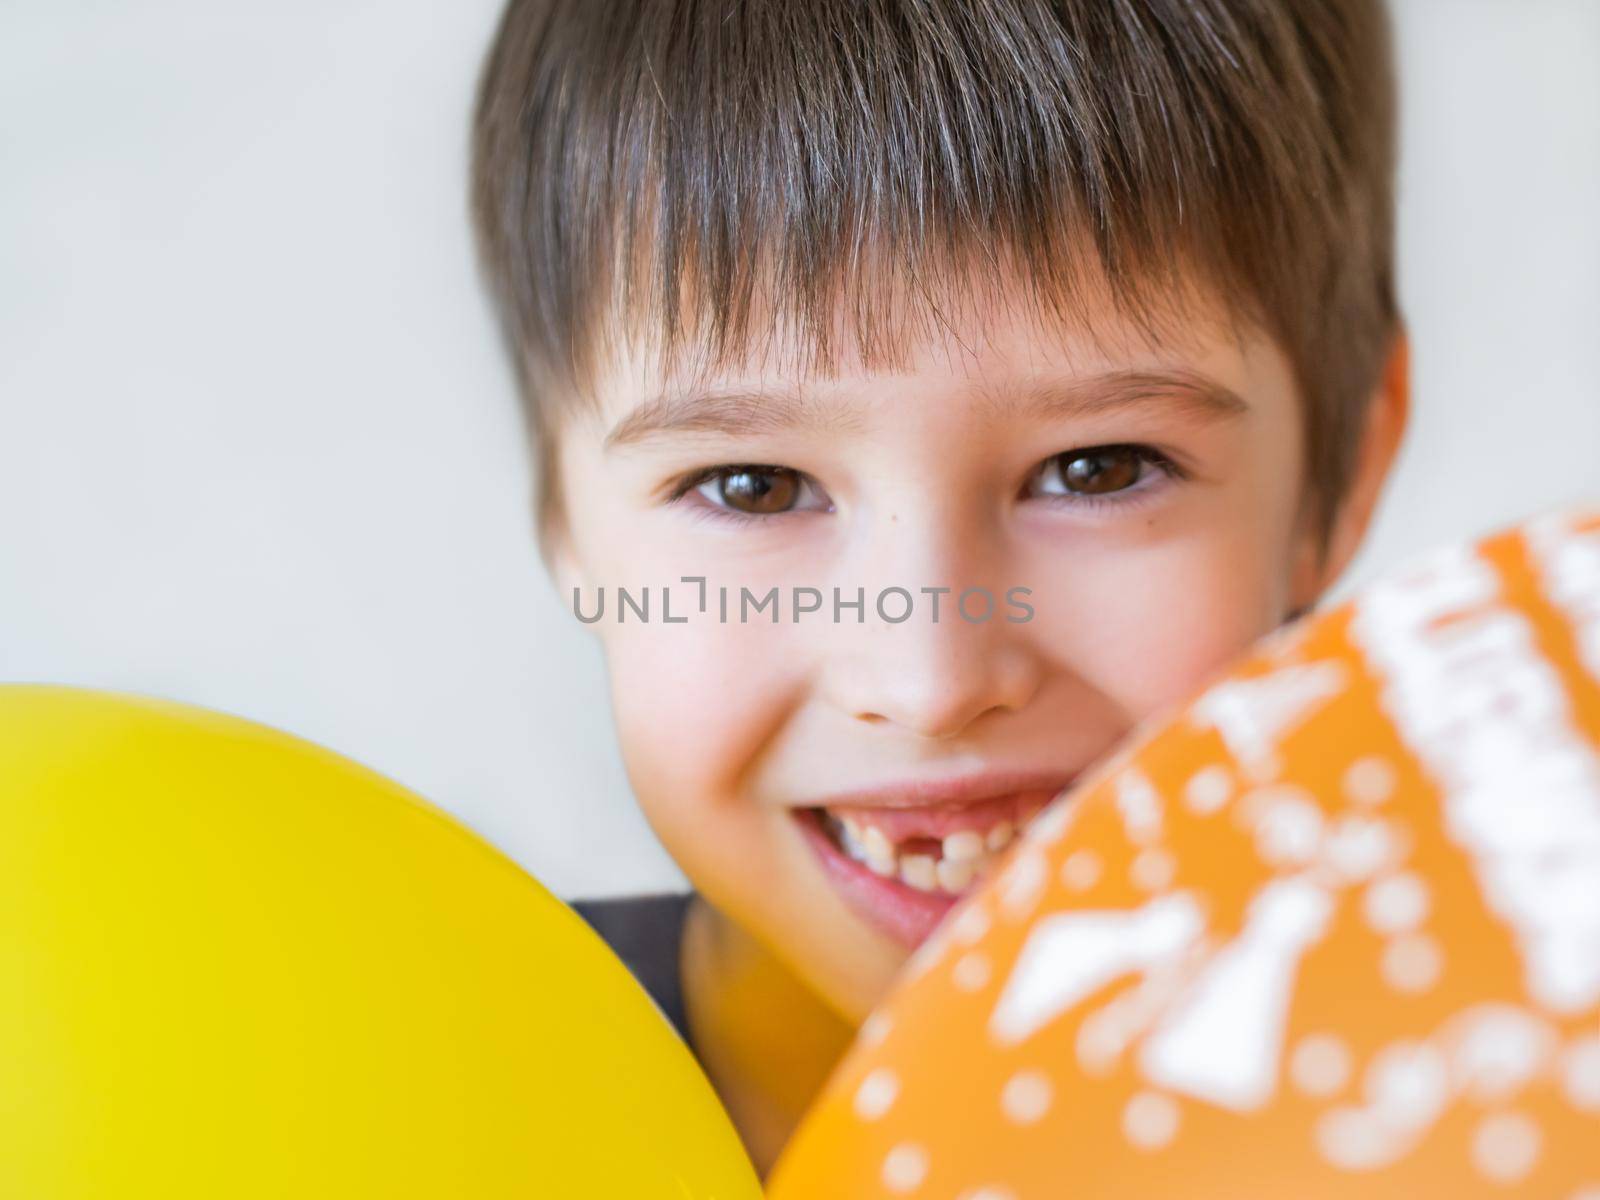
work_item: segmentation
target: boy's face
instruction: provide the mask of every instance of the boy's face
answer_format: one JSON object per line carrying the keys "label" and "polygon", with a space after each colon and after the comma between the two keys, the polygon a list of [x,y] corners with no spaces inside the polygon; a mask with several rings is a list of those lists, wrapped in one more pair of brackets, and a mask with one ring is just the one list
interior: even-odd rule
{"label": "boy's face", "polygon": [[[605,588],[601,637],[627,773],[653,830],[703,895],[771,949],[840,1013],[857,1020],[876,1003],[897,968],[964,887],[991,868],[992,848],[1147,716],[1179,701],[1314,594],[1321,581],[1310,536],[1300,528],[1303,420],[1288,361],[1271,342],[1202,321],[1157,346],[1143,342],[1105,310],[1099,341],[1001,312],[915,349],[904,372],[871,372],[848,360],[838,375],[802,381],[757,367],[714,376],[709,400],[635,361],[618,362],[601,388],[602,420],[575,419],[559,436],[565,528],[554,557],[564,600],[591,617]],[[676,396],[678,428],[645,430],[652,399]],[[650,593],[649,621],[619,610],[617,588]],[[849,852],[822,807],[852,823]],[[954,784],[942,803],[916,785]]]}

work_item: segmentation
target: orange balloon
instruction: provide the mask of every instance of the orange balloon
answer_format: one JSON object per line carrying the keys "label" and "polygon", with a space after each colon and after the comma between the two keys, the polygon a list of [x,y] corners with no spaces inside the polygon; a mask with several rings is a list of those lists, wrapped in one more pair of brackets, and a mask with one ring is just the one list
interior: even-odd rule
{"label": "orange balloon", "polygon": [[1189,1200],[1466,1197],[1600,1198],[1600,511],[1549,514],[1475,545],[1443,549],[1363,590],[1352,602],[1269,635],[1235,670],[1177,711],[1143,725],[1113,758],[1039,816],[987,883],[958,906],[914,956],[893,992],[868,1021],[771,1175],[770,1200],[869,1197],[968,1200],[1181,1196]]}

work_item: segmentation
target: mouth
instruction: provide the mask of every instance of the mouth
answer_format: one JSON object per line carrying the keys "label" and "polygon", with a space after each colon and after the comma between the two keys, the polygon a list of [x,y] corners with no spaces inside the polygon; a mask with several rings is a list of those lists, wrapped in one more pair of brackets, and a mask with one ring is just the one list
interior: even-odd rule
{"label": "mouth", "polygon": [[910,950],[921,944],[954,905],[993,871],[1025,828],[1070,782],[1018,792],[967,803],[911,807],[880,805],[833,805],[798,808],[791,810],[831,882],[854,912]]}

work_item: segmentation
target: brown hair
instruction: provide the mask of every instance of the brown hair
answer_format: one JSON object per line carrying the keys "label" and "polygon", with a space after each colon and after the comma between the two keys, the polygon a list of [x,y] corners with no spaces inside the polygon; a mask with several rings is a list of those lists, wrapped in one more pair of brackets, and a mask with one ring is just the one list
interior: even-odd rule
{"label": "brown hair", "polygon": [[804,371],[832,369],[841,320],[867,363],[892,363],[909,327],[968,302],[1006,270],[1021,278],[1041,312],[1085,320],[1087,287],[1107,285],[1119,311],[1153,334],[1198,282],[1276,339],[1291,360],[1305,402],[1308,494],[1324,539],[1349,477],[1369,397],[1398,324],[1393,278],[1394,85],[1388,20],[1380,0],[509,0],[480,79],[472,136],[472,208],[480,258],[514,363],[537,464],[539,529],[555,517],[558,491],[550,434],[621,338],[645,332],[670,363],[692,348],[704,369],[734,359],[779,325],[804,335]]}

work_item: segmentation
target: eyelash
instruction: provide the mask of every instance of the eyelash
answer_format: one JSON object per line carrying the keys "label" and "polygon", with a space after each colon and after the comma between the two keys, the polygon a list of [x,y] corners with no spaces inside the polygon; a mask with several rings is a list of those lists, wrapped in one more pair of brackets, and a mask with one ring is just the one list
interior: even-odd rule
{"label": "eyelash", "polygon": [[[1131,443],[1110,443],[1070,449],[1051,456],[1029,476],[1030,480],[1045,466],[1058,461],[1069,462],[1075,458],[1111,451],[1129,451],[1138,460],[1156,469],[1165,478],[1181,482],[1189,478],[1188,473],[1172,459],[1151,446]],[[1114,508],[1131,508],[1145,502],[1157,485],[1145,484],[1147,475],[1141,471],[1140,481],[1131,487],[1103,495],[1081,494],[1069,499],[1067,494],[1054,494],[1037,497],[1057,507],[1098,511]]]}
{"label": "eyelash", "polygon": [[[719,476],[755,471],[775,471],[783,469],[773,464],[739,463],[727,463],[701,469],[683,477],[674,485],[669,497],[669,502],[682,503],[687,494],[707,482]],[[689,504],[690,512],[693,519],[741,525],[764,522],[779,516],[792,515],[787,513],[771,514],[753,514],[709,504]]]}
{"label": "eyelash", "polygon": [[[1147,444],[1109,443],[1070,449],[1051,456],[1042,462],[1029,476],[1030,480],[1052,462],[1085,456],[1093,453],[1123,450],[1130,451],[1142,462],[1149,464],[1168,478],[1181,481],[1188,478],[1187,472],[1169,457]],[[1067,499],[1065,493],[1036,497],[1059,507],[1100,511],[1110,508],[1133,507],[1151,487],[1143,485],[1142,481],[1133,487],[1105,495],[1083,494],[1074,499]],[[786,469],[772,464],[726,463],[699,469],[683,477],[674,484],[668,498],[670,503],[683,503],[688,493],[718,476],[753,471],[774,471]],[[694,519],[741,525],[765,522],[792,513],[754,514],[710,504],[691,504],[689,508]]]}

